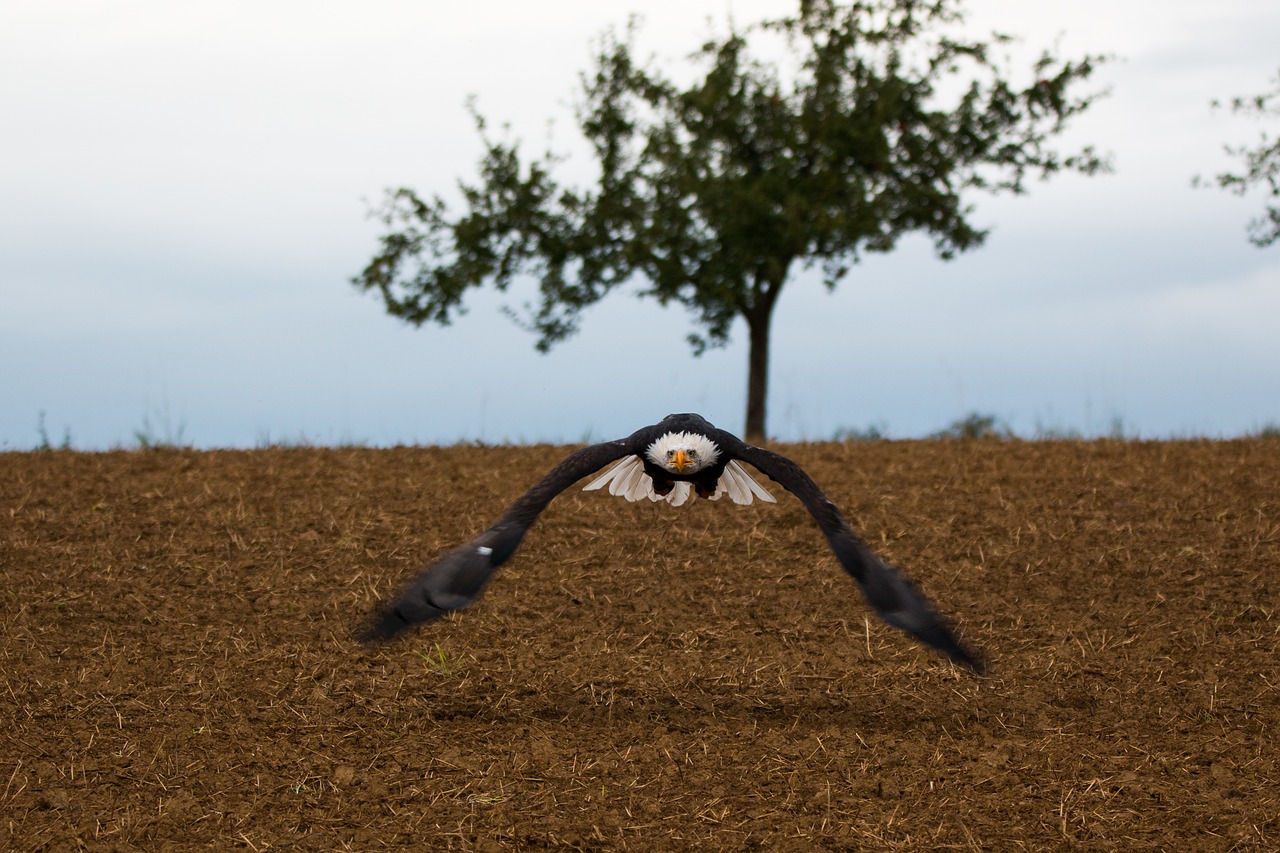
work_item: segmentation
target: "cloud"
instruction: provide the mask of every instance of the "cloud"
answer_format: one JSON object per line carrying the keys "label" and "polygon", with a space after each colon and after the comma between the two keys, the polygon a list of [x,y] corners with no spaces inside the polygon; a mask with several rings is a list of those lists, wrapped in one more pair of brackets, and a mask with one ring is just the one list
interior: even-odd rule
{"label": "cloud", "polygon": [[[66,424],[81,445],[127,443],[145,415],[163,403],[201,444],[253,444],[261,435],[380,441],[565,440],[619,434],[676,409],[694,409],[737,429],[745,396],[745,347],[740,328],[730,348],[693,360],[685,343],[690,318],[619,294],[590,311],[580,335],[544,357],[533,353],[533,339],[501,316],[493,294],[477,294],[472,314],[447,329],[405,327],[348,284],[374,250],[378,227],[364,213],[389,185],[444,193],[473,172],[480,148],[463,102],[475,92],[485,115],[540,149],[553,116],[555,144],[572,146],[571,102],[594,35],[627,17],[619,6],[575,1],[547,8],[513,0],[477,5],[312,2],[191,4],[56,2],[5,4],[0,11],[0,107],[7,119],[0,184],[0,363],[5,365],[0,447],[31,447],[40,410],[54,433]],[[974,27],[1023,33],[1031,50],[1062,36],[1062,51],[1116,52],[1123,58],[1101,72],[1114,93],[1073,126],[1068,140],[1115,152],[1116,175],[1034,184],[1025,198],[978,199],[978,221],[994,227],[987,246],[950,264],[934,259],[925,241],[909,241],[890,257],[869,257],[832,296],[811,280],[797,280],[784,292],[775,322],[772,431],[784,438],[827,437],[839,428],[885,422],[894,434],[925,434],[975,408],[995,411],[1029,429],[1048,411],[1078,427],[1105,427],[1113,411],[1152,435],[1192,428],[1229,432],[1280,419],[1272,367],[1280,361],[1265,319],[1276,315],[1277,257],[1245,243],[1249,204],[1224,193],[1190,190],[1190,177],[1220,167],[1222,143],[1252,138],[1258,127],[1209,111],[1209,99],[1260,90],[1276,71],[1270,36],[1280,25],[1280,8],[1269,2],[1089,2],[1067,6],[984,0],[969,5]],[[740,22],[778,12],[776,2],[654,2],[646,4],[640,44],[675,65],[730,8]]]}

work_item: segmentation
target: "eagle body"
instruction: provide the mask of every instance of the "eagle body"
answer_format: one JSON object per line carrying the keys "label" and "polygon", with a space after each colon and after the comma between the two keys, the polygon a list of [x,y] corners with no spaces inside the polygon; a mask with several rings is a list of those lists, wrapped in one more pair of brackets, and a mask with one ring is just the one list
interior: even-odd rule
{"label": "eagle body", "polygon": [[750,505],[756,497],[771,504],[777,501],[736,460],[722,457],[719,446],[704,433],[693,431],[663,433],[640,454],[628,456],[585,487],[586,492],[609,486],[609,493],[635,501],[646,497],[652,501],[665,500],[673,506],[683,505],[692,493],[711,501],[727,493],[735,504]]}
{"label": "eagle body", "polygon": [[444,554],[412,578],[392,600],[379,608],[361,634],[364,641],[384,641],[474,602],[499,566],[514,555],[528,530],[553,499],[580,480],[613,465],[583,488],[590,491],[608,487],[608,493],[634,501],[646,498],[679,506],[694,497],[715,500],[726,493],[735,504],[777,501],[744,466],[749,465],[794,495],[807,508],[844,570],[853,577],[878,617],[977,672],[984,668],[979,658],[962,646],[947,625],[903,574],[877,557],[853,531],[840,512],[801,467],[783,455],[746,443],[695,414],[673,414],[622,439],[590,445],[570,454],[512,504],[497,522],[471,541]]}

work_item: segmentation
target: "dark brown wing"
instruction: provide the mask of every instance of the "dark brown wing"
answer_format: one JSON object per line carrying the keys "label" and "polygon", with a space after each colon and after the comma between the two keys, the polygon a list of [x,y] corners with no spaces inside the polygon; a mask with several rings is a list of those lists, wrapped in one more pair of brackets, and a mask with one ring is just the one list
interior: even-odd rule
{"label": "dark brown wing", "polygon": [[908,633],[976,672],[985,670],[982,661],[961,644],[947,625],[906,577],[875,555],[855,534],[839,511],[802,468],[786,457],[768,450],[747,444],[720,430],[717,440],[729,454],[750,464],[780,484],[798,498],[815,520],[843,568],[854,578],[877,615],[885,622]]}
{"label": "dark brown wing", "polygon": [[395,598],[378,609],[358,636],[364,643],[389,640],[417,625],[428,622],[471,604],[497,569],[514,554],[531,525],[554,498],[574,483],[614,461],[634,452],[637,434],[631,438],[589,446],[572,453],[512,504],[495,524],[474,539],[442,556],[412,579]]}

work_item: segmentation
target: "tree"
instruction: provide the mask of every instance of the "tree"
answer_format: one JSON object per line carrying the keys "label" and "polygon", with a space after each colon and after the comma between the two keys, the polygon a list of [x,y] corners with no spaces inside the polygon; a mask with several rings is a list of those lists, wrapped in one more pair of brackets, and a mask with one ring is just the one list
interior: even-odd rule
{"label": "tree", "polygon": [[[1257,148],[1224,146],[1228,154],[1243,160],[1244,169],[1242,173],[1226,172],[1216,175],[1213,184],[1242,196],[1255,187],[1266,187],[1271,201],[1264,205],[1264,215],[1250,221],[1248,229],[1250,242],[1264,248],[1280,239],[1280,138],[1270,138],[1264,130]],[[1254,96],[1234,98],[1229,105],[1233,113],[1259,118],[1280,117],[1280,74],[1277,74],[1275,90]],[[1197,176],[1194,183],[1202,185],[1210,183]],[[1215,101],[1214,107],[1222,106]]]}
{"label": "tree", "polygon": [[[685,87],[635,60],[634,27],[623,38],[606,33],[583,80],[576,118],[599,166],[599,182],[587,191],[561,187],[551,176],[559,158],[552,154],[526,162],[516,144],[490,138],[483,118],[472,110],[485,147],[477,184],[460,184],[467,211],[452,217],[438,194],[426,200],[409,188],[390,191],[381,215],[388,229],[378,253],[353,283],[381,294],[390,313],[412,323],[448,323],[460,309],[466,289],[490,283],[504,291],[520,275],[537,276],[540,302],[520,317],[543,351],[576,331],[582,310],[629,281],[662,304],[677,303],[692,311],[700,330],[688,336],[695,354],[727,342],[735,319],[744,319],[750,341],[745,435],[754,441],[764,437],[771,321],[780,294],[798,268],[820,267],[826,288],[833,289],[865,252],[888,252],[907,232],[927,232],[943,260],[980,245],[987,233],[970,222],[969,190],[1022,193],[1029,176],[1045,177],[1065,169],[1091,174],[1106,166],[1091,148],[1063,157],[1048,142],[1097,96],[1076,93],[1101,58],[1062,61],[1045,52],[1029,67],[1024,86],[1010,82],[1009,62],[995,56],[1012,39],[998,33],[978,41],[961,35],[960,0],[801,1],[796,16],[766,22],[706,43],[693,57],[700,79]],[[751,40],[784,39],[790,66],[752,58]]]}

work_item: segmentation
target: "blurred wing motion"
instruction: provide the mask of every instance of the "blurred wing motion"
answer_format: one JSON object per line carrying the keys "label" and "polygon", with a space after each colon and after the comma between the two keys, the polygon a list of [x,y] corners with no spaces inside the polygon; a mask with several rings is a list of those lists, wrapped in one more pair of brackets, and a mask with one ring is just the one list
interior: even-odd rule
{"label": "blurred wing motion", "polygon": [[362,642],[388,641],[416,625],[434,620],[453,610],[465,608],[473,602],[496,570],[514,554],[529,528],[550,502],[573,483],[628,453],[626,441],[618,441],[588,446],[570,455],[516,501],[493,526],[466,544],[452,550],[422,571],[391,601],[379,609],[360,635]]}
{"label": "blurred wing motion", "polygon": [[628,438],[586,447],[570,455],[510,506],[497,523],[471,541],[445,554],[410,581],[393,600],[378,609],[359,637],[366,642],[383,641],[473,603],[494,572],[515,553],[528,529],[553,499],[575,482],[624,457],[633,457],[587,486],[588,490],[610,485],[610,493],[634,500],[644,497],[654,500],[665,499],[677,506],[695,494],[710,500],[727,491],[735,502],[749,503],[753,495],[772,502],[772,498],[737,462],[746,462],[794,494],[813,517],[843,568],[854,578],[878,617],[976,672],[983,672],[983,662],[961,644],[943,619],[900,571],[882,561],[857,537],[840,512],[801,467],[780,454],[748,444],[692,414],[671,415],[658,424],[641,429]]}
{"label": "blurred wing motion", "polygon": [[737,450],[736,455],[782,485],[802,502],[822,531],[842,567],[855,579],[871,607],[884,622],[905,632],[947,655],[950,659],[981,674],[985,669],[984,663],[960,643],[946,623],[905,576],[879,558],[857,537],[840,512],[802,468],[783,455],[743,443]]}

